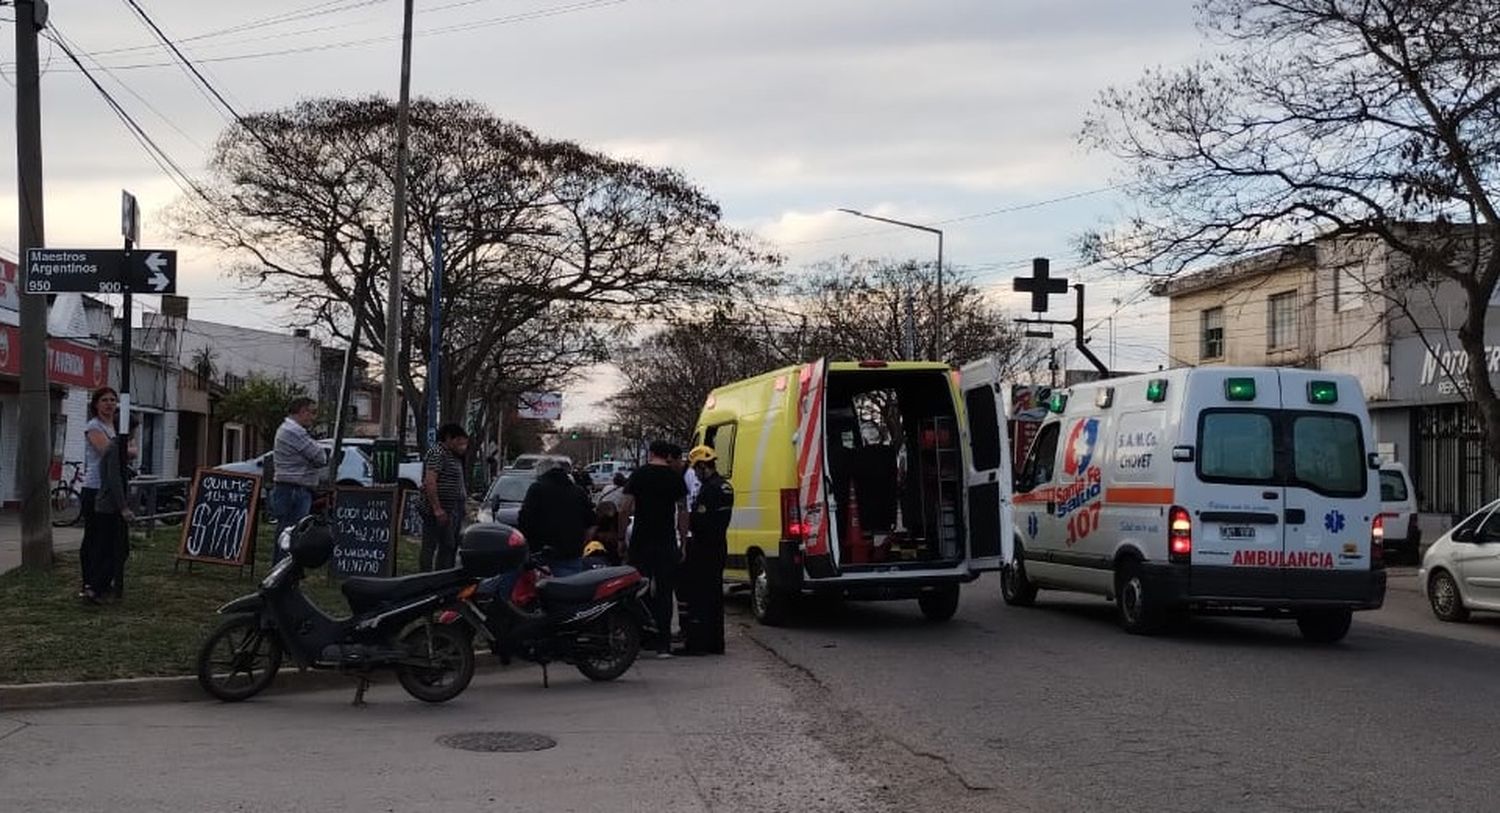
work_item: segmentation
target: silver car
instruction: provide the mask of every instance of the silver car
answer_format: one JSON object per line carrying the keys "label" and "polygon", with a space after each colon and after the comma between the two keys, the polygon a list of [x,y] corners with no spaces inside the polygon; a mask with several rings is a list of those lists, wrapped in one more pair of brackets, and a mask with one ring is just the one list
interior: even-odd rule
{"label": "silver car", "polygon": [[1500,509],[1500,500],[1487,505],[1449,530],[1436,540],[1424,555],[1417,577],[1420,589],[1426,597],[1436,617],[1444,621],[1465,621],[1473,610],[1500,611]]}

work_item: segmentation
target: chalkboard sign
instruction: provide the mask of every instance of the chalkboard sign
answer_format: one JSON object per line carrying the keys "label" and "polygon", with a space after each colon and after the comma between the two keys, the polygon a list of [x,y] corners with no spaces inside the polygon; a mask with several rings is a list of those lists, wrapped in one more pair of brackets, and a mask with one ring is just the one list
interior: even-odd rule
{"label": "chalkboard sign", "polygon": [[247,565],[252,554],[261,479],[258,475],[228,472],[212,469],[198,469],[195,473],[189,498],[178,555],[178,559],[238,566]]}
{"label": "chalkboard sign", "polygon": [[405,536],[421,539],[423,532],[423,522],[420,510],[424,499],[419,492],[413,489],[403,489],[401,493],[401,518],[400,533]]}
{"label": "chalkboard sign", "polygon": [[358,487],[340,487],[335,493],[332,511],[334,550],[330,566],[334,576],[387,576],[393,574],[398,523],[399,491],[389,487],[362,488]]}

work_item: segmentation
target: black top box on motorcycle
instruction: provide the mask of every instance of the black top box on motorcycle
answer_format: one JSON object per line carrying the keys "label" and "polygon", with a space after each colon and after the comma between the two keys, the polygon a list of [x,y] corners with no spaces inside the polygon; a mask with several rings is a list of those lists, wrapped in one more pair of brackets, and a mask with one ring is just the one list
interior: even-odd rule
{"label": "black top box on motorcycle", "polygon": [[507,524],[490,522],[472,524],[462,531],[459,546],[459,558],[461,566],[468,575],[475,577],[487,577],[518,569],[526,560],[529,550],[525,539],[518,530]]}

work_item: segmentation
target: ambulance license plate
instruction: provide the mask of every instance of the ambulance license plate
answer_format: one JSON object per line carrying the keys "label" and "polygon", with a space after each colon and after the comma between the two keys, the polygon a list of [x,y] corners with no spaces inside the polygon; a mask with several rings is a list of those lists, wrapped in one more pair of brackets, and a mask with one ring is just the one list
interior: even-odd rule
{"label": "ambulance license plate", "polygon": [[1256,535],[1254,526],[1221,526],[1220,535],[1222,540],[1231,541],[1235,541],[1254,540]]}

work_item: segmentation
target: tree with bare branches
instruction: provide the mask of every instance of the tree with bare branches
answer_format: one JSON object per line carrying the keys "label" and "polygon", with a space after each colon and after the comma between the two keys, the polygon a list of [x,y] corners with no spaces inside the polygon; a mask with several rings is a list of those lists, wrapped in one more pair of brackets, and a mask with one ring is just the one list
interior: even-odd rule
{"label": "tree with bare branches", "polygon": [[1129,192],[1143,211],[1119,230],[1085,236],[1085,253],[1152,276],[1173,277],[1208,262],[1301,243],[1316,236],[1377,242],[1402,262],[1383,290],[1398,314],[1411,315],[1405,292],[1452,286],[1464,304],[1457,333],[1466,361],[1467,390],[1484,421],[1488,454],[1500,461],[1500,399],[1488,374],[1484,326],[1500,274],[1500,118],[1500,1],[1477,0],[1200,0],[1197,10],[1219,53],[1184,68],[1151,70],[1136,85],[1105,91],[1082,129],[1083,142],[1125,160]]}
{"label": "tree with bare branches", "polygon": [[[546,139],[469,101],[417,99],[412,106],[408,233],[390,235],[396,111],[389,99],[312,99],[284,109],[247,116],[221,136],[211,159],[203,196],[180,200],[172,219],[179,235],[230,253],[241,276],[268,299],[288,303],[303,322],[339,338],[350,339],[355,309],[369,326],[385,325],[386,251],[371,251],[373,268],[363,269],[365,229],[373,229],[379,245],[402,239],[409,269],[404,278],[402,369],[395,371],[405,392],[418,392],[426,385],[428,301],[432,283],[434,229],[443,224],[443,363],[439,382],[445,420],[461,418],[472,399],[500,406],[519,391],[562,386],[580,369],[603,359],[625,320],[653,318],[685,303],[708,299],[762,277],[775,261],[722,223],[718,205],[678,172],[605,156],[566,141]],[[384,337],[372,327],[363,346],[384,353]],[[415,402],[420,424],[426,405]]]}

